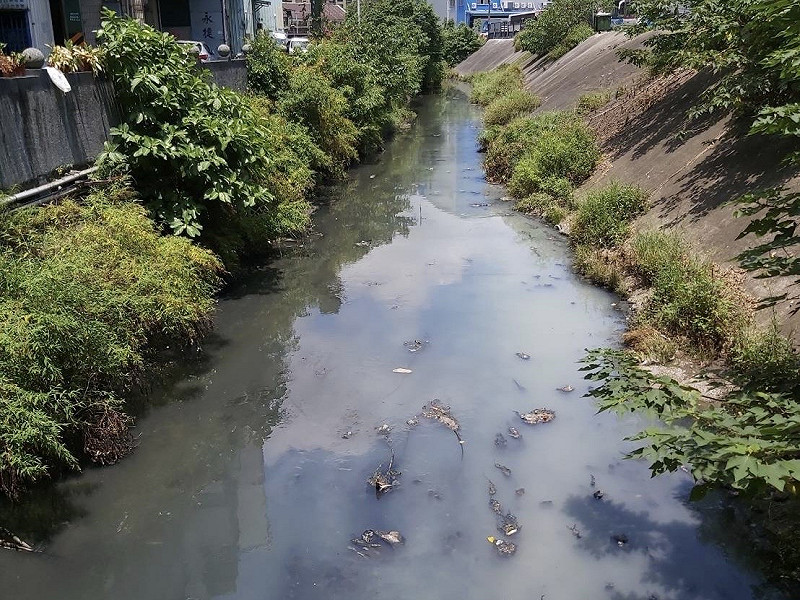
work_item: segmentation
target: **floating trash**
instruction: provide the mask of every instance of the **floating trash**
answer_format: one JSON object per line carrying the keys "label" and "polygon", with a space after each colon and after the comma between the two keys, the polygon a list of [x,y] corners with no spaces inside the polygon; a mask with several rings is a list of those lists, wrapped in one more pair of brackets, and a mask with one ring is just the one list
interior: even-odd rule
{"label": "floating trash", "polygon": [[437,421],[445,426],[455,434],[461,447],[462,459],[464,454],[463,446],[464,442],[459,435],[460,425],[455,417],[452,415],[450,407],[441,403],[438,399],[434,399],[423,406],[421,413],[423,417]]}
{"label": "floating trash", "polygon": [[592,474],[590,474],[590,487],[595,487],[596,483],[596,480],[594,475]]}
{"label": "floating trash", "polygon": [[506,541],[492,536],[487,537],[487,541],[491,543],[495,548],[500,555],[504,556],[508,556],[513,555],[516,551],[516,545],[511,542]]}
{"label": "floating trash", "polygon": [[352,431],[348,431],[346,432],[341,435],[342,439],[349,439],[352,437],[353,433]]}
{"label": "floating trash", "polygon": [[415,339],[415,340],[406,341],[403,345],[408,349],[408,351],[413,353],[418,351],[424,347],[427,342]]}
{"label": "floating trash", "polygon": [[618,546],[622,547],[628,543],[629,539],[627,535],[623,534],[615,534],[610,537]]}
{"label": "floating trash", "polygon": [[576,538],[580,539],[583,536],[577,527],[575,523],[569,527],[568,528]]}
{"label": "floating trash", "polygon": [[500,470],[503,475],[507,477],[510,477],[511,473],[511,469],[499,463],[495,463],[495,467]]}
{"label": "floating trash", "polygon": [[36,550],[24,541],[10,531],[0,526],[0,548],[2,548],[25,552],[35,552]]}
{"label": "floating trash", "polygon": [[500,502],[494,498],[490,498],[489,503],[489,505],[493,512],[498,513],[496,514],[501,515],[503,511],[502,506]]}
{"label": "floating trash", "polygon": [[518,439],[522,438],[520,433],[517,429],[513,427],[509,427],[508,430],[509,435],[514,439]]}
{"label": "floating trash", "polygon": [[601,500],[604,496],[605,495],[603,491],[598,489],[591,495],[597,500]]}
{"label": "floating trash", "polygon": [[376,433],[380,435],[387,435],[391,432],[392,428],[389,424],[383,423],[385,424],[383,424],[376,428]]}
{"label": "floating trash", "polygon": [[517,351],[516,356],[523,360],[528,360],[532,357],[528,354],[523,352],[518,352]]}
{"label": "floating trash", "polygon": [[535,425],[550,422],[555,418],[555,412],[546,408],[537,408],[525,413],[520,413],[519,411],[515,411],[522,421],[531,425]]}
{"label": "floating trash", "polygon": [[518,496],[521,496],[525,494],[525,488],[519,488],[515,490],[515,494]]}
{"label": "floating trash", "polygon": [[377,531],[370,529],[363,531],[360,537],[350,539],[351,545],[347,548],[364,558],[368,558],[374,554],[378,554],[377,550],[381,548],[382,544],[377,542],[382,541],[392,547],[405,542],[404,537],[397,531]]}
{"label": "floating trash", "polygon": [[494,444],[498,447],[505,447],[507,443],[507,442],[506,438],[501,434],[503,433],[497,433],[495,437]]}
{"label": "floating trash", "polygon": [[574,391],[574,388],[570,385],[566,385],[559,388],[556,388],[560,391],[567,393]]}
{"label": "floating trash", "polygon": [[391,530],[393,531],[376,531],[375,533],[380,539],[389,544],[393,546],[399,544],[403,544],[405,541],[404,537],[397,531]]}
{"label": "floating trash", "polygon": [[511,536],[518,532],[521,528],[517,519],[513,514],[508,513],[499,520],[498,526],[498,530],[505,534],[507,536]]}
{"label": "floating trash", "polygon": [[406,421],[406,424],[411,427],[414,427],[419,424],[419,420],[415,417],[412,417]]}
{"label": "floating trash", "polygon": [[401,473],[393,469],[394,453],[392,452],[391,458],[388,467],[384,472],[382,469],[382,464],[377,468],[371,477],[367,481],[369,485],[375,488],[376,498],[380,498],[384,494],[390,492],[398,482],[398,479]]}
{"label": "floating trash", "polygon": [[399,367],[392,370],[393,373],[404,374],[411,374],[412,370],[411,369]]}
{"label": "floating trash", "polygon": [[490,496],[494,496],[497,492],[497,488],[496,487],[491,480],[489,480],[488,485],[488,493]]}

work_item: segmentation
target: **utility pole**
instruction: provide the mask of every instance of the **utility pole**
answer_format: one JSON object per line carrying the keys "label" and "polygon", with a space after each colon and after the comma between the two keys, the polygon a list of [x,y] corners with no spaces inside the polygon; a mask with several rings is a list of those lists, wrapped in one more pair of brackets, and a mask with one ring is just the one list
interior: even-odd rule
{"label": "utility pole", "polygon": [[361,0],[357,0],[357,21],[359,25],[361,21]]}

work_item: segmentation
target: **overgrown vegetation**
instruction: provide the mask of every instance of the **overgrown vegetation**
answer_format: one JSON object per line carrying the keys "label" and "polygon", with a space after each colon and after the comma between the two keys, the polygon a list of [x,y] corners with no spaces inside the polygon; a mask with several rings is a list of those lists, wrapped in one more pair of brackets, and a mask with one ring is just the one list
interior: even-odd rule
{"label": "overgrown vegetation", "polygon": [[443,48],[442,53],[445,63],[450,67],[457,65],[481,47],[484,42],[475,29],[468,27],[464,22],[457,25],[451,20],[444,22],[442,30],[442,40]]}
{"label": "overgrown vegetation", "polygon": [[122,411],[121,395],[139,382],[154,351],[171,345],[192,346],[208,330],[222,266],[211,253],[180,237],[163,237],[127,188],[115,187],[92,194],[83,204],[72,201],[0,216],[0,312],[3,324],[0,330],[0,490],[13,497],[27,485],[62,468],[76,468],[81,457],[105,464],[116,460],[128,449],[127,420]]}
{"label": "overgrown vegetation", "polygon": [[484,114],[483,120],[487,127],[506,125],[512,120],[517,117],[531,112],[541,105],[541,99],[537,96],[525,90],[519,89],[514,89],[509,92],[496,98],[487,105]]}
{"label": "overgrown vegetation", "polygon": [[611,99],[611,92],[607,90],[600,90],[593,92],[589,92],[581,95],[576,105],[576,112],[582,116],[586,115],[598,110],[607,104]]}
{"label": "overgrown vegetation", "polygon": [[636,4],[642,24],[630,31],[634,35],[644,30],[651,30],[657,33],[645,43],[646,49],[626,52],[624,56],[635,63],[646,66],[658,74],[685,68],[711,71],[717,75],[703,95],[695,113],[726,111],[753,118],[753,132],[800,136],[800,63],[796,58],[800,50],[800,4],[791,0],[735,0],[728,2],[713,0],[692,0],[682,3],[683,11],[658,0],[641,0]]}
{"label": "overgrown vegetation", "polygon": [[470,101],[483,106],[487,106],[493,101],[516,90],[522,90],[523,85],[521,69],[518,64],[504,64],[491,71],[481,72],[472,75],[469,80],[472,86],[470,94]]}
{"label": "overgrown vegetation", "polygon": [[658,417],[666,426],[648,428],[629,439],[645,443],[632,452],[630,456],[649,460],[653,475],[675,471],[688,464],[696,483],[691,498],[700,498],[712,487],[721,485],[752,494],[763,493],[770,489],[798,493],[800,488],[800,405],[793,396],[744,391],[729,398],[722,404],[709,406],[696,390],[682,386],[668,377],[654,375],[638,366],[638,360],[627,352],[611,350],[591,351],[585,360],[589,380],[602,382],[589,393],[598,400],[600,411],[648,411]]}
{"label": "overgrown vegetation", "polygon": [[575,243],[602,248],[612,248],[621,244],[628,236],[631,222],[638,216],[644,213],[647,207],[647,193],[639,187],[613,182],[603,188],[592,190],[578,204],[571,231],[572,237]]}
{"label": "overgrown vegetation", "polygon": [[594,32],[591,26],[594,12],[599,8],[610,8],[610,3],[606,1],[588,0],[552,0],[536,20],[529,22],[523,30],[515,39],[515,45],[518,50],[525,50],[540,56],[548,55],[553,59],[557,59],[586,39],[592,36]]}
{"label": "overgrown vegetation", "polygon": [[[219,227],[251,210],[267,216],[286,211],[283,198],[277,198],[269,191],[270,163],[276,150],[268,144],[271,137],[265,122],[238,93],[211,84],[209,72],[197,68],[194,61],[170,36],[106,10],[98,38],[102,41],[109,72],[121,110],[122,123],[111,130],[111,142],[98,160],[106,170],[122,170],[130,175],[152,214],[175,233],[196,237],[204,230]],[[290,210],[301,218],[291,225],[288,233],[301,231],[308,223],[303,210]],[[282,224],[266,220],[267,229],[283,229]]]}
{"label": "overgrown vegetation", "polygon": [[229,268],[255,248],[302,231],[308,223],[310,192],[320,180],[340,177],[351,162],[381,146],[386,136],[411,117],[408,104],[414,95],[437,88],[443,74],[441,28],[429,4],[420,0],[401,5],[382,0],[365,3],[360,24],[351,17],[333,38],[313,45],[308,53],[287,57],[266,36],[256,39],[247,63],[252,94],[246,95],[218,87],[171,36],[105,11],[99,51],[71,45],[53,50],[52,62],[65,70],[104,66],[113,82],[122,119],[99,161],[104,173],[119,182],[81,202],[69,200],[47,207],[0,216],[0,455],[0,491],[15,497],[28,485],[61,470],[77,468],[84,459],[104,464],[118,460],[131,446],[123,398],[146,377],[159,351],[196,345],[207,330],[224,266],[214,254],[187,239],[196,238],[219,253]]}

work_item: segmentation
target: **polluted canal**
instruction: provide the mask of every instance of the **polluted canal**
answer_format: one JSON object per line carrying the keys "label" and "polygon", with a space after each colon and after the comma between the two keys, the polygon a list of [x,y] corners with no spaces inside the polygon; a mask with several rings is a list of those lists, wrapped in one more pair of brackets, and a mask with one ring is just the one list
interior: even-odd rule
{"label": "polluted canal", "polygon": [[689,600],[779,598],[727,532],[720,498],[694,506],[685,501],[692,482],[685,473],[651,480],[646,464],[622,459],[631,446],[622,440],[642,425],[635,418],[596,414],[578,363],[587,348],[616,344],[625,322],[613,296],[584,282],[570,271],[568,245],[556,232],[512,212],[500,188],[485,184],[476,147],[481,114],[456,90],[424,100],[413,130],[392,142],[377,163],[357,167],[315,219],[315,235],[280,259],[269,264],[221,300],[214,333],[177,382],[160,391],[137,425],[137,452],[114,467],[88,470],[39,492],[18,507],[2,506],[2,519],[42,551],[35,554],[0,550],[0,597],[17,599],[328,599]]}

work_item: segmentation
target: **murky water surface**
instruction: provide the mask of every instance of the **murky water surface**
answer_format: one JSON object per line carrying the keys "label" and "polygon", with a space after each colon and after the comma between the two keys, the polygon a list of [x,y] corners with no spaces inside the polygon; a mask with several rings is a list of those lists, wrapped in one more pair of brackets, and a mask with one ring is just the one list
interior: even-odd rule
{"label": "murky water surface", "polygon": [[[113,468],[87,470],[17,509],[14,523],[29,535],[45,541],[45,552],[34,556],[0,550],[0,597],[8,599],[404,599],[689,600],[778,598],[730,547],[724,524],[713,500],[695,508],[684,502],[690,482],[684,474],[651,480],[645,464],[621,459],[628,446],[621,440],[641,423],[596,414],[577,364],[585,348],[616,343],[624,322],[614,297],[581,281],[569,269],[567,246],[554,232],[511,212],[499,189],[485,184],[475,149],[480,114],[455,92],[425,101],[413,132],[392,143],[378,164],[357,168],[332,205],[317,214],[317,235],[296,253],[270,265],[220,303],[215,332],[204,358],[139,421],[137,453]],[[485,538],[500,535],[487,491],[490,478],[497,489],[496,499],[520,520],[521,530],[509,538],[519,549],[510,559],[499,556]],[[406,423],[434,397],[451,406],[461,425],[463,444],[443,425],[423,419],[415,427]],[[350,543],[366,529],[399,530],[407,540],[403,546],[366,550]],[[400,475],[397,488],[379,499],[365,482],[380,464],[387,466],[392,450]],[[555,421],[531,428],[513,413],[545,406],[557,412]],[[507,435],[509,425],[521,431],[519,441]],[[510,468],[506,477],[494,463]]]}

